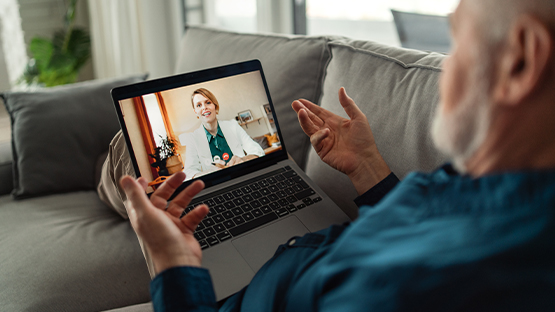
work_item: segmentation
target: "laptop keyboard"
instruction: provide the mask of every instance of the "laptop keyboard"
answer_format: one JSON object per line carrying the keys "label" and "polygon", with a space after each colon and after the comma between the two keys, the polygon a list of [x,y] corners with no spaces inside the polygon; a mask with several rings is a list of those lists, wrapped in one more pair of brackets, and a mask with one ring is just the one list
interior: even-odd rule
{"label": "laptop keyboard", "polygon": [[195,207],[203,203],[211,209],[208,214],[199,225],[194,234],[202,249],[205,249],[249,231],[253,229],[311,205],[323,199],[289,166],[284,167],[204,196],[194,199],[181,215],[180,218],[184,216]]}

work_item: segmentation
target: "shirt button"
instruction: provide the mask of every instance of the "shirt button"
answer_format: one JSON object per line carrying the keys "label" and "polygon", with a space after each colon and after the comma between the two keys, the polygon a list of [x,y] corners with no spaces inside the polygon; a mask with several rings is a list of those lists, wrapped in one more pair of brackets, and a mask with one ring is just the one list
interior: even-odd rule
{"label": "shirt button", "polygon": [[291,246],[296,243],[296,240],[295,239],[291,239],[288,244],[290,246]]}

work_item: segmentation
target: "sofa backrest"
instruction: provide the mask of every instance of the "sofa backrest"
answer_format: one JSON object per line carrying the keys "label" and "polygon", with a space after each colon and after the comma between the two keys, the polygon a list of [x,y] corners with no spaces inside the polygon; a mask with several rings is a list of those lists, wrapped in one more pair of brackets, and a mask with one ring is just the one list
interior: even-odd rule
{"label": "sofa backrest", "polygon": [[176,73],[188,72],[253,59],[259,59],[262,64],[268,85],[288,151],[301,168],[305,168],[306,158],[309,147],[309,140],[300,127],[296,114],[291,108],[291,104],[295,99],[304,98],[317,103],[320,99],[325,66],[330,59],[330,55],[326,37],[291,36],[270,34],[243,34],[196,26],[187,27],[186,33],[183,39],[179,57],[177,62]]}
{"label": "sofa backrest", "polygon": [[[346,118],[347,116],[338,100],[338,89],[345,86],[347,92],[355,101],[368,118],[379,150],[391,169],[399,178],[403,178],[408,172],[416,170],[423,171],[432,170],[446,160],[434,147],[430,134],[430,128],[439,97],[438,84],[441,64],[446,55],[392,47],[371,42],[343,39],[329,42],[332,58],[327,67],[320,106]],[[324,164],[312,149],[309,154],[306,172],[330,197],[352,217],[356,215],[357,209],[352,200],[358,195],[346,176],[339,173]]]}

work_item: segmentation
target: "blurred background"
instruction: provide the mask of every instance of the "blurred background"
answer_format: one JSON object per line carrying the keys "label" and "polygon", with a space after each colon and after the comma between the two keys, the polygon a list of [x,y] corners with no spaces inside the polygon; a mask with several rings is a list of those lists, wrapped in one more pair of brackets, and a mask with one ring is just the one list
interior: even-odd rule
{"label": "blurred background", "polygon": [[[44,87],[99,78],[118,77],[129,74],[149,72],[151,79],[173,74],[181,37],[187,24],[195,25],[202,24],[232,31],[316,35],[335,35],[374,41],[386,44],[446,53],[449,49],[447,15],[455,9],[458,0],[262,0],[79,0],[0,0],[0,91],[18,88]],[[412,40],[415,28],[429,37]]]}

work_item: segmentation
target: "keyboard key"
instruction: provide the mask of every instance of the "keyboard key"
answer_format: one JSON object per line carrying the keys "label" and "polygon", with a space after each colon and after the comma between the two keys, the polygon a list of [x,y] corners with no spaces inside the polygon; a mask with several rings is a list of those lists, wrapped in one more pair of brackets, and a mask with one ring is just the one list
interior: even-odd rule
{"label": "keyboard key", "polygon": [[304,182],[302,178],[299,176],[296,176],[292,177],[292,180],[296,182],[297,183]]}
{"label": "keyboard key", "polygon": [[233,198],[233,203],[238,206],[239,206],[245,203],[242,198],[235,198],[234,200]]}
{"label": "keyboard key", "polygon": [[277,181],[281,181],[285,180],[285,177],[283,175],[279,174],[277,175],[274,176],[274,177]]}
{"label": "keyboard key", "polygon": [[298,200],[301,200],[307,197],[315,194],[314,190],[313,190],[309,188],[303,191],[296,193],[295,196]]}
{"label": "keyboard key", "polygon": [[297,211],[297,210],[296,206],[291,204],[292,205],[288,205],[287,208],[289,212],[293,212]]}
{"label": "keyboard key", "polygon": [[292,181],[294,180],[289,179],[285,181],[284,181],[287,186],[291,186],[296,184],[296,182]]}
{"label": "keyboard key", "polygon": [[200,241],[201,240],[207,237],[201,232],[195,232],[194,235],[195,238]]}
{"label": "keyboard key", "polygon": [[322,201],[322,198],[321,197],[317,197],[313,199],[313,202],[316,203]]}
{"label": "keyboard key", "polygon": [[289,171],[284,173],[283,172],[283,176],[287,178],[292,178],[293,176],[297,176],[297,173],[294,171]]}
{"label": "keyboard key", "polygon": [[248,186],[254,191],[258,190],[262,187],[259,184],[255,183],[251,184]]}
{"label": "keyboard key", "polygon": [[303,190],[304,188],[298,184],[296,184],[292,186],[292,188],[295,192],[299,192]]}
{"label": "keyboard key", "polygon": [[235,223],[231,220],[226,220],[228,221],[224,221],[223,225],[228,229],[229,229],[235,226]]}
{"label": "keyboard key", "polygon": [[209,245],[212,246],[213,246],[219,243],[218,239],[214,236],[212,237],[210,237],[206,240]]}
{"label": "keyboard key", "polygon": [[223,196],[219,196],[215,198],[214,197],[214,201],[218,204],[221,204],[226,201],[225,200],[223,197]]}
{"label": "keyboard key", "polygon": [[261,208],[262,212],[265,214],[272,212],[272,209],[268,206],[264,206],[262,207]]}
{"label": "keyboard key", "polygon": [[301,181],[297,183],[302,186],[302,187],[306,189],[310,187],[309,186],[305,181]]}
{"label": "keyboard key", "polygon": [[209,217],[211,217],[215,215],[216,213],[216,211],[215,210],[210,208],[209,211],[210,212],[206,215]]}
{"label": "keyboard key", "polygon": [[283,199],[281,199],[277,202],[283,207],[285,207],[289,205],[290,204],[287,200]]}
{"label": "keyboard key", "polygon": [[249,195],[246,195],[241,198],[246,202],[249,202],[253,200],[254,200],[253,196]]}
{"label": "keyboard key", "polygon": [[240,216],[235,217],[233,220],[235,223],[235,224],[239,225],[240,224],[245,223],[245,220]]}
{"label": "keyboard key", "polygon": [[247,222],[252,220],[254,219],[254,215],[253,217],[252,213],[249,212],[242,215],[242,216]]}
{"label": "keyboard key", "polygon": [[259,218],[253,220],[247,223],[245,223],[234,228],[229,230],[229,231],[233,236],[237,236],[248,231],[249,231],[262,225],[272,221],[278,218],[276,214],[275,213],[271,213],[263,216]]}
{"label": "keyboard key", "polygon": [[275,194],[270,194],[268,197],[269,200],[273,202],[278,200],[280,198]]}
{"label": "keyboard key", "polygon": [[242,205],[241,207],[245,212],[249,211],[253,209],[254,208],[250,206],[252,205],[246,204]]}
{"label": "keyboard key", "polygon": [[297,205],[297,209],[302,209],[306,207],[307,206],[303,203],[300,203],[302,204]]}
{"label": "keyboard key", "polygon": [[235,207],[237,208],[234,208],[231,210],[235,216],[238,216],[244,213],[244,211],[239,207]]}
{"label": "keyboard key", "polygon": [[214,207],[214,210],[219,213],[222,213],[226,211],[226,208],[222,205],[218,205]]}
{"label": "keyboard key", "polygon": [[278,181],[274,178],[272,177],[268,178],[267,177],[266,182],[268,182],[270,184],[274,184]]}
{"label": "keyboard key", "polygon": [[287,197],[287,193],[284,191],[280,191],[275,194],[280,198],[282,198]]}
{"label": "keyboard key", "polygon": [[287,197],[287,200],[291,203],[293,203],[297,201],[297,198],[294,196],[291,196]]}
{"label": "keyboard key", "polygon": [[209,247],[208,243],[204,240],[200,240],[202,241],[199,241],[199,246],[200,244],[201,249],[205,249]]}
{"label": "keyboard key", "polygon": [[230,193],[227,193],[222,195],[224,199],[228,201],[234,199],[232,198],[236,198]]}
{"label": "keyboard key", "polygon": [[309,206],[315,203],[309,198],[309,200],[307,201],[302,201],[308,206]]}
{"label": "keyboard key", "polygon": [[267,198],[267,197],[263,197],[259,200],[262,205],[266,205],[270,203],[271,202],[270,199]]}
{"label": "keyboard key", "polygon": [[287,170],[292,170],[292,168],[288,165],[289,166],[285,166],[284,169]]}
{"label": "keyboard key", "polygon": [[197,226],[196,231],[198,231],[202,230],[206,227],[202,224],[202,222]]}
{"label": "keyboard key", "polygon": [[250,201],[250,205],[254,208],[258,208],[262,206],[262,204],[257,200],[255,200],[251,202]]}
{"label": "keyboard key", "polygon": [[217,215],[216,215],[212,218],[216,224],[221,223],[226,220],[225,219],[223,215],[219,214]]}
{"label": "keyboard key", "polygon": [[215,235],[216,233],[213,228],[209,227],[211,228],[207,228],[202,231],[204,234],[205,235],[208,237]]}
{"label": "keyboard key", "polygon": [[216,202],[212,199],[210,199],[208,200],[204,203],[210,207],[214,207],[216,204]]}
{"label": "keyboard key", "polygon": [[279,189],[276,185],[270,185],[268,188],[270,192],[274,193],[280,190]]}
{"label": "keyboard key", "polygon": [[210,218],[206,218],[201,222],[207,227],[209,227],[214,225],[216,223]]}
{"label": "keyboard key", "polygon": [[266,196],[272,193],[271,192],[271,191],[266,188],[262,188],[261,190],[260,188],[260,193],[264,196]]}
{"label": "keyboard key", "polygon": [[262,197],[263,195],[258,191],[256,191],[251,194],[251,195],[253,198],[254,199],[258,199]]}
{"label": "keyboard key", "polygon": [[290,187],[284,190],[284,191],[287,195],[291,195],[297,192],[295,191]]}
{"label": "keyboard key", "polygon": [[284,182],[280,182],[276,184],[280,190],[282,190],[288,187],[288,185]]}
{"label": "keyboard key", "polygon": [[244,195],[244,193],[239,189],[235,190],[231,192],[235,197],[238,197]]}
{"label": "keyboard key", "polygon": [[244,192],[243,193],[247,194],[252,192],[252,189],[248,186],[246,186],[240,189]]}
{"label": "keyboard key", "polygon": [[225,202],[224,205],[226,209],[231,209],[235,207],[235,204],[234,203],[230,201],[231,202]]}
{"label": "keyboard key", "polygon": [[213,228],[216,232],[216,233],[220,233],[226,230],[227,229],[223,226],[225,225],[220,224],[216,224]]}
{"label": "keyboard key", "polygon": [[290,213],[289,212],[286,208],[281,208],[276,211],[276,212],[280,218],[281,217],[282,217]]}
{"label": "keyboard key", "polygon": [[265,180],[263,180],[257,183],[262,187],[268,187],[270,184]]}
{"label": "keyboard key", "polygon": [[222,214],[226,220],[232,219],[235,215],[230,211],[227,211]]}
{"label": "keyboard key", "polygon": [[216,235],[219,240],[223,242],[224,241],[230,239],[232,237],[230,233],[226,231],[225,231],[221,233]]}
{"label": "keyboard key", "polygon": [[277,202],[273,202],[269,204],[269,205],[272,210],[275,210],[281,208],[281,204],[280,206]]}
{"label": "keyboard key", "polygon": [[253,216],[257,218],[263,215],[264,214],[260,209],[256,209],[252,211]]}

